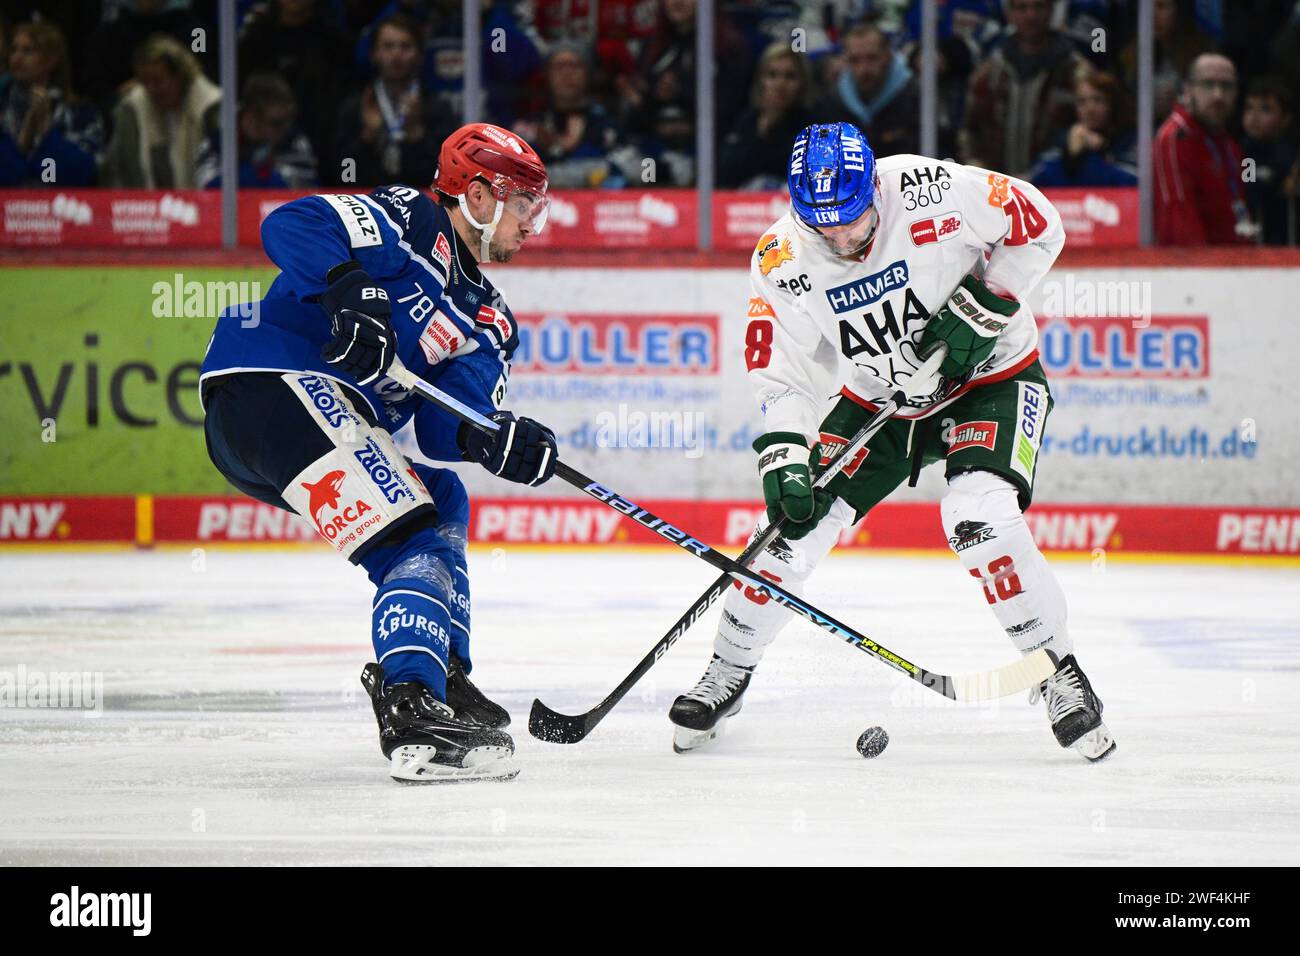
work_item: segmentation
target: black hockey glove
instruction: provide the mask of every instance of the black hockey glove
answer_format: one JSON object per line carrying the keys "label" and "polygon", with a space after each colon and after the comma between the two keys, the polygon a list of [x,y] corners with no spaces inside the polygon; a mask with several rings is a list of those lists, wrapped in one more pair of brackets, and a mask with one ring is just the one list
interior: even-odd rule
{"label": "black hockey glove", "polygon": [[328,286],[319,301],[331,318],[333,335],[321,350],[322,359],[351,375],[362,385],[369,385],[388,370],[396,353],[397,338],[390,321],[391,307],[387,292],[370,278],[359,262],[353,260],[334,267],[327,275]]}
{"label": "black hockey glove", "polygon": [[478,463],[494,474],[509,481],[535,486],[543,484],[553,476],[557,460],[556,438],[550,429],[530,418],[516,418],[512,412],[498,411],[489,417],[500,426],[496,432],[488,433],[463,423],[458,431],[458,441],[465,460]]}

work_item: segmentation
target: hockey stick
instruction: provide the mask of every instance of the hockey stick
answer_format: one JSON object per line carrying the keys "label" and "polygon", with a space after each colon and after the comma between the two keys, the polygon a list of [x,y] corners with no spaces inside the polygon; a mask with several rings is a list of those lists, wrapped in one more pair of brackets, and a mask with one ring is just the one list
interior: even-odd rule
{"label": "hockey stick", "polygon": [[[568,483],[719,570],[728,573],[767,594],[770,599],[943,696],[953,700],[974,701],[1010,696],[1042,682],[1056,671],[1056,663],[1043,648],[999,670],[952,676],[925,670],[772,582],[753,573],[731,558],[559,460],[554,473]],[[390,378],[463,421],[486,432],[496,431],[497,425],[472,408],[417,377],[395,359],[387,374]]]}
{"label": "hockey stick", "polygon": [[[550,708],[539,699],[534,700],[529,719],[529,732],[538,739],[554,743],[573,744],[584,739],[696,621],[704,615],[733,582],[732,574],[725,572],[690,607],[613,691],[591,710],[577,715],[562,714]],[[903,391],[899,389],[852,438],[814,482],[813,489],[825,487],[856,455],[906,401]],[[735,560],[746,567],[781,534],[787,520],[783,514],[768,526]],[[910,381],[917,382],[933,382],[947,349],[942,347],[921,366]]]}

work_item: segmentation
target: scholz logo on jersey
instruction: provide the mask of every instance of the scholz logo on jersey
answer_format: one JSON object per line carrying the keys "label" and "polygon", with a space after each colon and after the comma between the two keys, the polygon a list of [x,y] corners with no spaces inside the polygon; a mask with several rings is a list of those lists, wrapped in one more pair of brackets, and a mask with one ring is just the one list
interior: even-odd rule
{"label": "scholz logo on jersey", "polygon": [[859,309],[877,301],[888,292],[905,286],[909,280],[909,272],[906,260],[898,260],[881,271],[850,283],[826,290],[826,296],[834,312],[838,314]]}

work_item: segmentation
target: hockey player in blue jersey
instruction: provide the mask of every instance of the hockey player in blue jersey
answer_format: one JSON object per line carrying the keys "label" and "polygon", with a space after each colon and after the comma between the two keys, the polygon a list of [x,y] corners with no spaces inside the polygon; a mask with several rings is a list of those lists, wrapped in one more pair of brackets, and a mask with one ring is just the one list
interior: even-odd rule
{"label": "hockey player in blue jersey", "polygon": [[[243,493],[308,518],[340,555],[365,569],[377,590],[371,614],[376,663],[366,665],[361,678],[371,697],[392,777],[410,781],[507,779],[517,774],[507,712],[469,682],[470,601],[465,552],[469,511],[467,494],[453,470],[410,464],[390,435],[412,419],[420,451],[433,461],[476,461],[504,480],[539,486],[552,476],[556,460],[555,435],[540,423],[501,409],[517,335],[515,320],[479,264],[510,259],[545,222],[548,180],[542,159],[516,135],[489,124],[470,124],[442,144],[433,186],[438,202],[409,186],[390,186],[365,195],[316,195],[285,204],[267,218],[261,231],[265,252],[281,271],[249,320],[233,310],[219,318],[200,373],[207,443],[213,463]],[[385,375],[395,357],[416,374],[497,422],[501,429],[487,436],[416,397]]]}

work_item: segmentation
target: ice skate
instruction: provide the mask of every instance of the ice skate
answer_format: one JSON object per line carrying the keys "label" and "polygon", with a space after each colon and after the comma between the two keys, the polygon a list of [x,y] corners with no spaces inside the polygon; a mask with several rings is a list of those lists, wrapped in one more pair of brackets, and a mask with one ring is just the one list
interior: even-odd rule
{"label": "ice skate", "polygon": [[511,718],[507,710],[487,697],[470,680],[461,661],[453,655],[449,666],[446,689],[447,704],[461,720],[500,730],[504,730],[510,724]]}
{"label": "ice skate", "polygon": [[1103,703],[1093,691],[1087,678],[1072,654],[1063,658],[1056,673],[1031,693],[1030,701],[1035,704],[1040,696],[1046,699],[1047,711],[1054,735],[1062,747],[1074,749],[1090,761],[1098,761],[1106,757],[1116,749],[1114,739],[1102,720]]}
{"label": "ice skate", "polygon": [[385,686],[381,666],[372,662],[363,669],[361,680],[371,698],[380,730],[381,750],[390,761],[390,775],[399,781],[428,783],[512,779],[520,771],[514,760],[514,745],[510,736],[503,731],[458,719],[451,707],[436,699],[422,684],[411,682]]}
{"label": "ice skate", "polygon": [[727,720],[741,709],[743,695],[753,674],[753,668],[736,665],[726,661],[714,654],[704,674],[692,690],[676,699],[669,712],[670,720],[676,725],[673,746],[675,752],[684,753],[699,748],[722,736]]}

